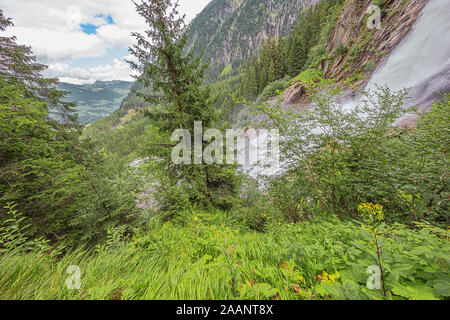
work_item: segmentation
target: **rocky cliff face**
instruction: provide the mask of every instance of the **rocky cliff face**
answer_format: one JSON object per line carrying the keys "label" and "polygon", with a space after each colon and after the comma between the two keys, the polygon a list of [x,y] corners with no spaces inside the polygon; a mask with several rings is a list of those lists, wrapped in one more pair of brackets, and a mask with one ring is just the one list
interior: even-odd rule
{"label": "rocky cliff face", "polygon": [[[375,12],[368,10],[372,4],[372,0],[348,0],[329,38],[327,47],[328,58],[324,59],[319,66],[325,78],[332,78],[341,84],[346,80],[351,79],[353,88],[360,88],[366,85],[375,68],[386,58],[409,32],[427,3],[427,0],[388,0],[380,8],[380,21],[379,28],[369,28],[368,23]],[[308,103],[304,86],[300,83],[295,83],[284,92],[285,105],[304,107]]]}
{"label": "rocky cliff face", "polygon": [[196,48],[197,53],[206,49],[206,61],[210,63],[212,67],[223,67],[250,55],[258,49],[262,38],[284,36],[294,27],[303,8],[316,4],[319,0],[213,0],[192,22],[188,35],[188,48]]}
{"label": "rocky cliff face", "polygon": [[[387,0],[381,8],[381,18],[379,28],[368,28],[368,19],[370,24],[374,20],[373,15],[377,12],[368,10],[372,3],[372,0],[349,0],[346,5],[330,37],[328,45],[329,59],[323,61],[321,67],[325,77],[335,79],[339,81],[349,78],[359,73],[366,76],[356,81],[356,86],[364,85],[366,79],[385,56],[389,54],[411,29],[428,0]],[[346,53],[339,55],[339,50]]]}

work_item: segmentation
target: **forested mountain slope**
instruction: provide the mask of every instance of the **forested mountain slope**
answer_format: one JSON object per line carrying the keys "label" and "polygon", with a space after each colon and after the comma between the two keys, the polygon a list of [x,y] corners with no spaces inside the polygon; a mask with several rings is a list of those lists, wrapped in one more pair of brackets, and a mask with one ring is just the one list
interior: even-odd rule
{"label": "forested mountain slope", "polygon": [[304,8],[316,4],[319,0],[214,0],[192,21],[188,35],[188,48],[196,48],[197,54],[205,50],[205,61],[211,64],[208,74],[210,78],[219,75],[223,70],[230,65],[254,54],[259,48],[262,39],[273,37],[285,37],[292,30]]}
{"label": "forested mountain slope", "polygon": [[[239,2],[231,1],[213,1],[193,20],[188,33],[188,49],[194,49],[197,54],[204,51],[204,62],[210,64],[207,74],[207,82],[212,83],[218,95],[218,108],[225,109],[232,108],[231,94],[244,96],[261,101],[275,94],[277,90],[283,90],[293,84],[285,93],[287,104],[304,104],[308,101],[304,98],[305,88],[298,81],[319,73],[325,78],[331,78],[351,88],[360,88],[366,84],[375,69],[410,31],[427,1],[391,1],[375,2],[380,5],[380,25],[375,28],[368,28],[375,12],[369,10],[372,2],[368,1],[270,1],[256,0]],[[143,102],[132,91],[121,106],[125,108],[142,106]],[[237,113],[229,119],[236,122]],[[243,58],[248,58],[244,66]]]}
{"label": "forested mountain slope", "polygon": [[79,85],[61,82],[57,85],[59,89],[69,92],[64,101],[77,102],[76,111],[79,117],[79,121],[83,124],[88,124],[107,116],[111,114],[120,106],[122,101],[129,91],[132,85],[132,82],[122,81],[97,81],[92,84]]}

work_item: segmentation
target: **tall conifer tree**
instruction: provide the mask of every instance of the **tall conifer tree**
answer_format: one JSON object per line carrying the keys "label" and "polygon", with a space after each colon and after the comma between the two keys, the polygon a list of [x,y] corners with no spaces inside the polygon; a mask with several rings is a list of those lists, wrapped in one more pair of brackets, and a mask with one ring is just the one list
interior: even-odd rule
{"label": "tall conifer tree", "polygon": [[235,193],[234,172],[231,168],[220,165],[197,165],[173,164],[170,158],[171,151],[174,145],[169,141],[174,129],[186,129],[191,133],[192,147],[194,140],[194,121],[201,121],[204,129],[211,127],[216,121],[215,103],[209,87],[203,85],[204,70],[206,66],[202,65],[202,57],[185,50],[187,38],[184,16],[180,16],[178,9],[178,1],[166,0],[144,0],[135,4],[137,12],[145,19],[148,28],[144,34],[132,33],[138,43],[130,48],[131,53],[137,58],[138,62],[129,61],[132,67],[142,75],[137,80],[142,82],[145,87],[152,87],[154,95],[141,95],[153,106],[146,114],[154,120],[154,124],[159,128],[161,141],[150,145],[150,153],[164,159],[161,163],[162,167],[160,171],[164,173],[164,183],[160,183],[158,193],[163,196],[158,199],[162,208],[170,211],[179,207],[180,201],[184,198],[184,203],[193,202],[218,205],[224,207],[230,207],[224,194]]}

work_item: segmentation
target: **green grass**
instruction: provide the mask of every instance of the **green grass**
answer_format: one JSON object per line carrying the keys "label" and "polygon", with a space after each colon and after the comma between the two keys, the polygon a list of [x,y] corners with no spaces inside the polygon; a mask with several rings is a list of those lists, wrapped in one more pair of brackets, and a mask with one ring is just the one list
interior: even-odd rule
{"label": "green grass", "polygon": [[290,80],[291,84],[298,81],[305,85],[312,85],[316,82],[314,81],[320,81],[322,78],[322,72],[316,69],[307,69],[295,77]]}
{"label": "green grass", "polygon": [[[243,223],[218,213],[186,213],[170,223],[152,223],[144,230],[137,231],[132,238],[125,239],[117,236],[106,242],[97,252],[78,250],[59,258],[39,253],[4,255],[0,261],[0,299],[243,299],[383,299],[382,290],[370,290],[366,287],[368,267],[377,263],[375,251],[370,236],[353,221],[343,222],[333,218],[326,221],[319,218],[293,225],[281,224],[275,221],[268,221],[268,233],[259,233],[243,228]],[[385,274],[388,299],[436,299],[449,297],[449,282],[448,269],[450,257],[447,231],[424,225],[412,230],[400,224],[386,228],[386,235],[382,240],[382,261]],[[66,271],[71,264],[81,268],[81,290],[67,290],[66,283],[69,276]]]}

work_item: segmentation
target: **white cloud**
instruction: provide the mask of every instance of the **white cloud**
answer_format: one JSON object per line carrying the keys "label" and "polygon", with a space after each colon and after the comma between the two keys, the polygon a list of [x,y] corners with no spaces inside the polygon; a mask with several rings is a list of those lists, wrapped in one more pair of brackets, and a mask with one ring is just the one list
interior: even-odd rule
{"label": "white cloud", "polygon": [[[144,19],[136,13],[134,5],[131,0],[2,0],[1,7],[4,11],[5,15],[13,19],[15,27],[7,29],[6,34],[17,36],[19,43],[31,46],[39,61],[50,65],[48,73],[52,73],[72,82],[83,81],[110,80],[115,76],[119,79],[127,78],[130,71],[128,64],[120,60],[98,62],[98,66],[94,68],[76,68],[69,66],[79,59],[104,57],[108,52],[117,52],[122,51],[132,45],[134,41],[131,32],[144,32],[145,26]],[[211,0],[180,0],[181,12],[186,13],[188,22]],[[91,24],[98,27],[96,34],[84,34],[79,24]],[[112,17],[115,24],[108,24],[107,15]],[[90,76],[86,76],[88,72]]]}
{"label": "white cloud", "polygon": [[116,25],[105,25],[100,27],[97,31],[97,36],[107,47],[112,49],[118,51],[129,46],[133,42],[133,38],[130,31],[121,28]]}
{"label": "white cloud", "polygon": [[[78,30],[81,23],[83,19],[80,8],[78,6],[72,5],[74,6],[70,6],[66,9],[65,16],[66,27],[70,30]],[[59,11],[53,10],[54,14],[58,16]]]}
{"label": "white cloud", "polygon": [[[125,49],[133,43],[133,39],[130,34],[135,30],[142,32],[145,28],[144,20],[135,12],[132,2],[128,0],[72,0],[68,1],[54,0],[3,0],[3,6],[6,15],[12,17],[16,27],[8,29],[7,34],[16,35],[20,43],[30,45],[40,61],[47,63],[69,63],[82,58],[92,58],[104,56],[108,50],[119,51]],[[99,27],[96,34],[84,34],[79,24],[91,24]],[[114,21],[115,25],[108,25],[106,19],[109,14]]]}
{"label": "white cloud", "polygon": [[70,65],[58,63],[49,65],[49,67],[46,71],[46,75],[50,77],[58,77],[63,82],[75,83],[76,84],[92,83],[98,80],[106,81],[115,80],[132,81],[135,79],[130,75],[134,73],[130,71],[129,64],[123,60],[131,58],[127,56],[121,60],[117,59],[114,59],[112,64],[106,64],[90,68],[72,67]]}
{"label": "white cloud", "polygon": [[29,28],[17,27],[12,30],[14,35],[16,35],[20,42],[29,45],[33,48],[34,53],[38,56],[39,60],[45,63],[64,62],[71,62],[81,58],[93,58],[105,56],[108,47],[101,38],[95,35],[89,35],[82,32],[69,32],[57,29],[39,28]]}

